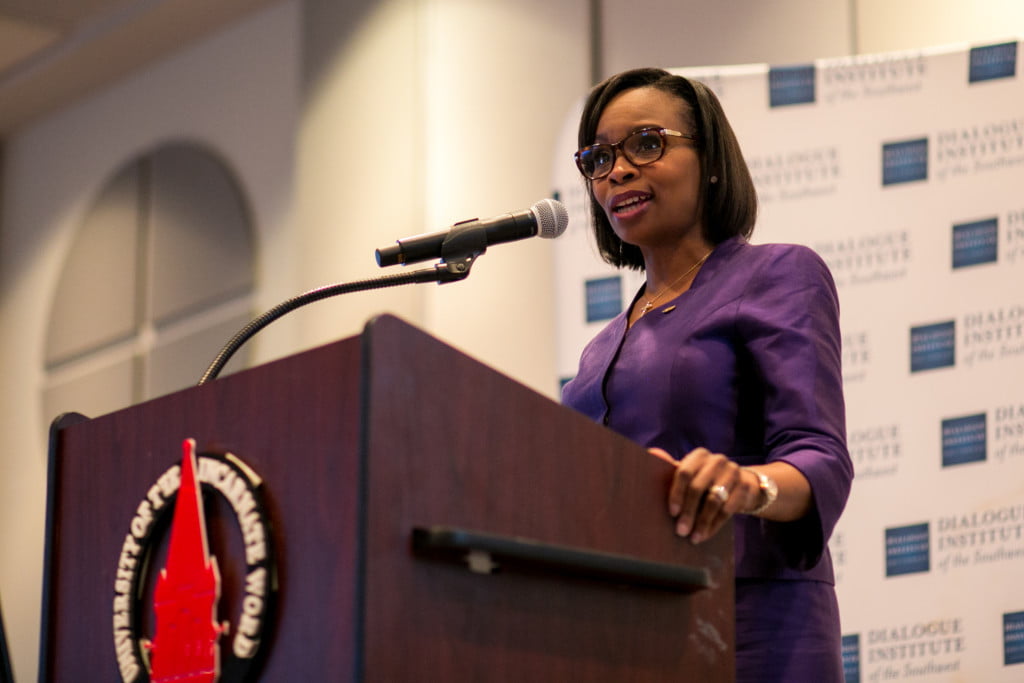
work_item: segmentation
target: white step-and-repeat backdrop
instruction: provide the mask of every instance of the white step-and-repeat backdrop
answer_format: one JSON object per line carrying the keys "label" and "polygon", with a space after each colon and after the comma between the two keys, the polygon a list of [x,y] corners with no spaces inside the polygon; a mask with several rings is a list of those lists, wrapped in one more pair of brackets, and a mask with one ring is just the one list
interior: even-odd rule
{"label": "white step-and-repeat backdrop", "polygon": [[[783,67],[764,65],[674,70],[713,87],[736,130],[758,188],[761,211],[753,242],[798,242],[814,248],[830,264],[841,298],[849,445],[857,473],[850,502],[832,540],[842,614],[847,683],[879,681],[1024,681],[1024,94],[1017,42],[831,59]],[[599,260],[590,234],[583,185],[573,164],[578,110],[567,115],[553,170],[555,192],[570,210],[570,228],[557,242],[559,372],[565,380],[573,375],[582,346],[634,296],[643,274],[613,270]]]}

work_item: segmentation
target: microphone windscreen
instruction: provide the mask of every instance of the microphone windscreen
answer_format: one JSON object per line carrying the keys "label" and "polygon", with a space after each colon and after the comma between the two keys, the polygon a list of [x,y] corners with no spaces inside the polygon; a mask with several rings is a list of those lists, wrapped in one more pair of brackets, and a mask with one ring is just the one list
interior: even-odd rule
{"label": "microphone windscreen", "polygon": [[561,202],[547,198],[537,202],[531,207],[531,211],[535,217],[538,228],[537,236],[547,239],[556,238],[564,232],[568,224],[569,219],[567,210]]}

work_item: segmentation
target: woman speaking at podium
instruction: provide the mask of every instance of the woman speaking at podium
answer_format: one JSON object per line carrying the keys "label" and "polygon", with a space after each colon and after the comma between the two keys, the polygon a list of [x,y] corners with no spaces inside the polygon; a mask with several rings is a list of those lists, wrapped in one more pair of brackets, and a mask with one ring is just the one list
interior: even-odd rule
{"label": "woman speaking at podium", "polygon": [[583,350],[577,375],[564,389],[563,402],[676,464],[667,504],[678,534],[699,544],[735,517],[737,681],[745,682],[842,682],[839,615],[827,542],[845,504],[854,474],[846,446],[837,293],[827,266],[812,250],[796,245],[754,245],[748,242],[758,210],[755,189],[737,141],[715,95],[703,84],[656,69],[638,69],[615,75],[592,89],[582,114],[576,163],[587,183],[597,244],[603,258],[614,266],[643,270],[646,280],[629,307],[603,329]]}

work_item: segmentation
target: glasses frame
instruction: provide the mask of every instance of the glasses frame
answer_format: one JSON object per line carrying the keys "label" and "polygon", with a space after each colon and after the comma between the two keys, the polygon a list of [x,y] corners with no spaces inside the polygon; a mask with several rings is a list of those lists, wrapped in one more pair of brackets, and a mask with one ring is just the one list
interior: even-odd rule
{"label": "glasses frame", "polygon": [[[597,180],[607,176],[613,171],[617,152],[621,151],[624,158],[631,164],[638,167],[653,163],[661,159],[664,154],[668,144],[667,136],[679,137],[696,141],[699,136],[665,128],[651,127],[639,128],[615,143],[598,143],[581,148],[574,153],[574,159],[578,169],[587,180]],[[661,148],[658,156],[650,160],[639,162],[635,161],[622,145],[635,135],[653,132],[658,134],[661,140]],[[582,156],[585,152],[597,150],[601,148],[611,148],[612,162],[607,171],[598,175],[590,175],[583,169]]]}

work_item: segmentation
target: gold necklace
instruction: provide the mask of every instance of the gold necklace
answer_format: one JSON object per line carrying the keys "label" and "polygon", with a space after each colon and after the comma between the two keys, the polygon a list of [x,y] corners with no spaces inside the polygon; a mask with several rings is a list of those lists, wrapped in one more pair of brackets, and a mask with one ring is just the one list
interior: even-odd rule
{"label": "gold necklace", "polygon": [[640,312],[638,317],[643,317],[647,312],[653,308],[655,301],[659,299],[662,295],[684,279],[697,268],[705,262],[712,252],[710,250],[678,278],[664,287],[653,296],[646,301]]}

